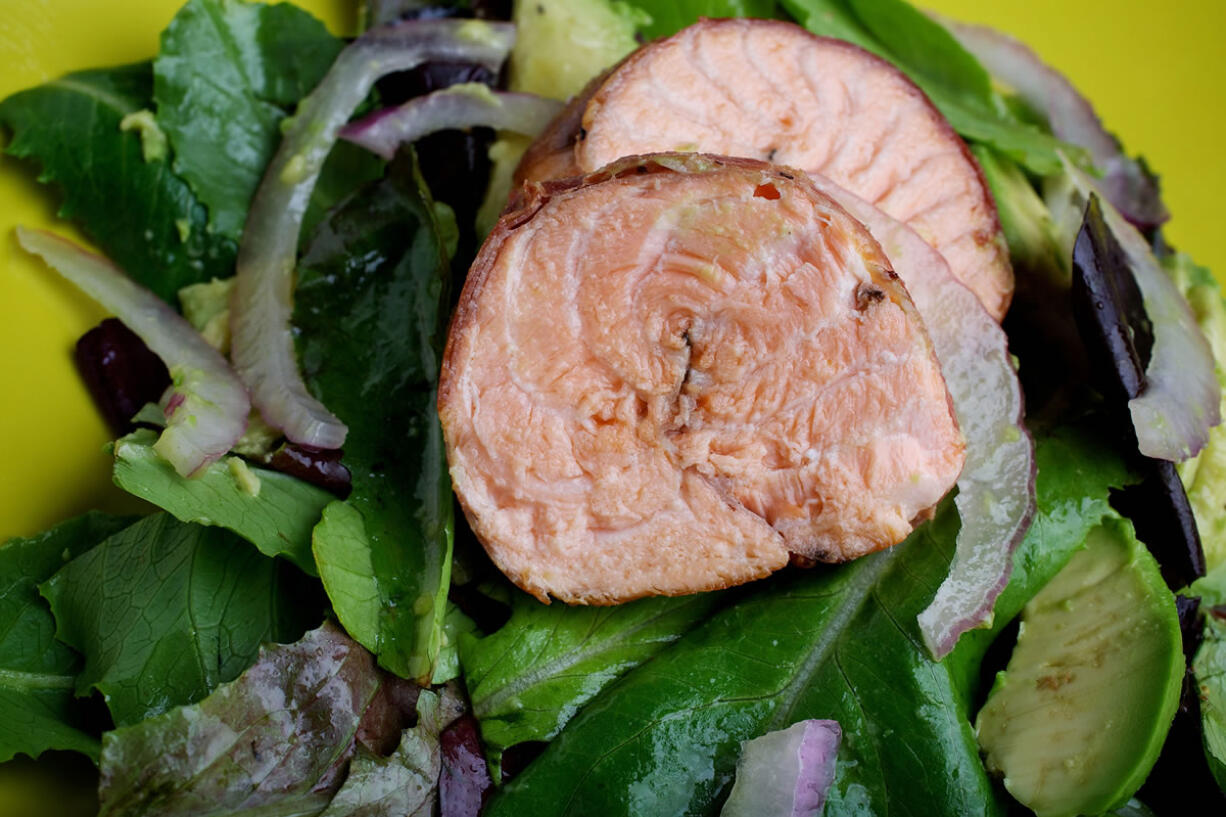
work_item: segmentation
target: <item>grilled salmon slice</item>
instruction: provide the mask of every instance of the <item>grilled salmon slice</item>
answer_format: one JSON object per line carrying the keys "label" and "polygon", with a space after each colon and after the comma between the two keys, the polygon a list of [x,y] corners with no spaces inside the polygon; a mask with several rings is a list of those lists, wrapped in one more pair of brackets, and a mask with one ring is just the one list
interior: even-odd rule
{"label": "grilled salmon slice", "polygon": [[690,154],[629,157],[586,177],[531,186],[487,238],[468,276],[449,334],[438,396],[453,484],[473,528],[496,564],[520,587],[546,601],[550,596],[572,603],[616,603],[652,594],[680,594],[720,588],[762,577],[794,560],[843,561],[898,543],[955,482],[963,462],[964,446],[929,339],[911,300],[869,232],[801,174],[761,162]]}
{"label": "grilled salmon slice", "polygon": [[671,37],[644,46],[594,82],[564,112],[523,160],[517,175],[521,181],[588,173],[621,156],[659,151],[694,151],[756,158],[820,174],[913,229],[945,257],[956,277],[974,292],[997,321],[1004,316],[1013,294],[1013,275],[993,201],[978,166],[965,145],[927,98],[906,76],[885,61],[843,41],[816,36],[793,24],[778,21],[732,19],[700,21]]}

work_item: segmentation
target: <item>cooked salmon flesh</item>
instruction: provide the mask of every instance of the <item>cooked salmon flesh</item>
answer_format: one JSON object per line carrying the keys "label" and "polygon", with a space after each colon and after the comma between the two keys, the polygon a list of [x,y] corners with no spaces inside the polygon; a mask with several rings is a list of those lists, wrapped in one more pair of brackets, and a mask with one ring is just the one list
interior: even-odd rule
{"label": "cooked salmon flesh", "polygon": [[915,307],[871,234],[802,174],[762,162],[692,154],[624,158],[586,177],[529,186],[487,239],[471,269],[449,334],[438,398],[453,483],[470,522],[495,563],[519,586],[543,600],[604,604],[655,594],[680,594],[725,587],[765,576],[790,561],[843,561],[898,543],[953,485],[963,464],[964,446],[930,342]]}
{"label": "cooked salmon flesh", "polygon": [[692,151],[755,158],[818,173],[912,228],[945,257],[956,277],[974,292],[997,321],[1004,316],[1013,294],[1013,275],[993,202],[977,163],[940,113],[908,78],[888,63],[844,41],[816,36],[793,24],[774,20],[705,20],[637,50],[614,69],[588,86],[526,155],[516,175],[523,181],[589,173],[622,156],[660,151]]}

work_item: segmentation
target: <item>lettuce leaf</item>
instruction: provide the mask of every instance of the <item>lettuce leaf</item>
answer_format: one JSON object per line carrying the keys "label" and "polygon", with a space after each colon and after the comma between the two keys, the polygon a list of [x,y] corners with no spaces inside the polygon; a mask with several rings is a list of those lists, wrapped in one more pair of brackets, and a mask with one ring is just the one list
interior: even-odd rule
{"label": "lettuce leaf", "polygon": [[423,690],[416,701],[417,724],[403,732],[399,744],[390,756],[384,758],[359,745],[345,782],[320,817],[432,817],[438,797],[438,784],[442,763],[440,737],[443,731],[463,710],[463,703],[450,687],[437,692]]}
{"label": "lettuce leaf", "polygon": [[73,700],[80,660],[72,650],[54,638],[55,620],[37,588],[67,562],[133,522],[131,518],[92,513],[65,522],[33,537],[12,539],[0,546],[0,763],[20,752],[33,758],[50,749],[76,750],[97,759],[99,748],[98,740],[84,730],[74,711]]}
{"label": "lettuce leaf", "polygon": [[173,172],[167,158],[144,159],[140,134],[134,130],[120,130],[124,117],[151,107],[154,80],[149,62],[131,66],[74,73],[41,86],[14,94],[0,103],[0,124],[13,132],[6,153],[36,162],[41,168],[39,181],[56,184],[63,199],[58,215],[76,221],[93,242],[128,275],[173,304],[178,290],[186,285],[232,274],[236,248],[232,240],[206,229],[207,213],[185,182]]}
{"label": "lettuce leaf", "polygon": [[316,814],[326,807],[341,784],[365,717],[380,705],[384,681],[370,654],[329,623],[292,645],[263,648],[254,664],[235,681],[221,686],[197,704],[182,706],[103,736],[100,785],[101,815],[224,815],[250,813],[288,815]]}
{"label": "lettuce leaf", "polygon": [[460,653],[474,713],[478,719],[493,777],[498,780],[501,752],[521,742],[551,740],[583,705],[623,674],[657,654],[710,614],[721,599],[720,593],[709,593],[673,598],[652,598],[610,607],[570,607],[560,604],[545,605],[518,590],[513,597],[511,618],[500,630],[483,638],[467,637],[460,640]]}
{"label": "lettuce leaf", "polygon": [[640,28],[641,35],[649,39],[668,36],[692,24],[701,17],[714,18],[741,17],[769,18],[778,16],[778,0],[632,0],[632,5],[650,15],[650,22]]}
{"label": "lettuce leaf", "polygon": [[199,700],[221,683],[233,679],[253,661],[261,641],[296,636],[295,612],[291,597],[280,592],[277,565],[225,530],[185,524],[166,514],[153,514],[126,528],[66,564],[40,588],[56,618],[56,638],[83,653],[86,661],[74,684],[78,695],[88,695],[95,687],[102,692],[117,725],[133,724],[177,705]]}
{"label": "lettuce leaf", "polygon": [[[756,592],[720,613],[606,689],[579,712],[537,760],[498,793],[487,814],[713,814],[730,783],[742,741],[806,718],[836,719],[845,729],[836,778],[824,811],[827,815],[916,813],[999,814],[1004,810],[983,768],[969,719],[971,674],[978,672],[978,661],[952,656],[937,664],[928,659],[914,621],[947,570],[958,525],[951,503],[945,502],[934,520],[896,547],[833,569],[793,572],[765,582]],[[1039,522],[1017,557],[1026,564],[1019,590],[1005,600],[1011,606],[1083,542],[1085,529],[1107,512],[1107,489],[1127,473],[1115,455],[1068,431],[1039,440]],[[1087,450],[1099,458],[1081,461]]]}
{"label": "lettuce leaf", "polygon": [[303,374],[313,393],[350,428],[342,459],[352,473],[353,490],[346,503],[330,506],[314,533],[313,547],[321,578],[342,624],[361,643],[379,656],[380,665],[403,677],[429,682],[439,657],[453,542],[452,498],[435,396],[448,304],[449,259],[438,210],[432,205],[412,161],[393,166],[390,177],[356,195],[322,222],[300,264],[294,319]]}
{"label": "lettuce leaf", "polygon": [[1059,172],[1062,167],[1057,151],[1081,155],[1084,151],[1067,145],[1042,130],[1013,116],[993,89],[987,71],[944,28],[904,0],[781,0],[781,4],[800,24],[817,34],[846,40],[893,63],[909,75],[964,138],[988,145],[1040,176]]}
{"label": "lettuce leaf", "polygon": [[1226,622],[1216,614],[1212,613],[1206,619],[1203,640],[1192,667],[1199,687],[1204,749],[1208,765],[1219,787],[1226,792]]}
{"label": "lettuce leaf", "polygon": [[[250,201],[281,138],[281,123],[299,101],[316,86],[343,47],[343,41],[331,35],[317,18],[292,5],[193,0],[182,7],[162,35],[159,54],[153,64],[157,121],[174,150],[173,167],[208,208],[210,230],[235,242],[240,237]],[[333,173],[319,191],[326,200],[313,206],[317,215],[361,183],[381,174],[382,162],[362,151],[344,150],[342,173]]]}
{"label": "lettuce leaf", "polygon": [[293,477],[273,470],[244,466],[258,482],[258,493],[253,494],[241,485],[227,461],[213,463],[191,478],[183,478],[151,448],[156,435],[146,430],[139,430],[115,442],[113,479],[121,488],[169,512],[181,521],[227,528],[251,542],[267,557],[282,556],[310,575],[317,574],[311,547],[311,533],[325,506],[336,498],[330,493]]}

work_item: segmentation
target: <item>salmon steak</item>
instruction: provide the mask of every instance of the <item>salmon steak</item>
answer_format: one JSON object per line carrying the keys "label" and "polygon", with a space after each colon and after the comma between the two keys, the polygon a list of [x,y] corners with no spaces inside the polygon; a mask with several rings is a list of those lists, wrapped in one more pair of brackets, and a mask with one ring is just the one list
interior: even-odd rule
{"label": "salmon steak", "polygon": [[944,256],[956,278],[973,291],[996,321],[1002,320],[1014,293],[1013,273],[993,200],[977,163],[941,114],[910,80],[891,64],[847,42],[813,35],[795,24],[770,20],[730,19],[703,21],[637,50],[575,98],[525,156],[516,174],[521,182],[589,173],[621,156],[664,151],[691,151],[755,158],[820,174],[914,230]]}
{"label": "salmon steak", "polygon": [[439,389],[439,405],[453,485],[473,529],[501,571],[538,599],[597,604],[717,589],[763,577],[790,562],[845,561],[899,543],[956,482],[964,460],[964,444],[930,340],[913,303],[872,235],[802,173],[754,160],[689,154],[628,157],[584,177],[527,186],[487,239],[469,273],[449,332]]}

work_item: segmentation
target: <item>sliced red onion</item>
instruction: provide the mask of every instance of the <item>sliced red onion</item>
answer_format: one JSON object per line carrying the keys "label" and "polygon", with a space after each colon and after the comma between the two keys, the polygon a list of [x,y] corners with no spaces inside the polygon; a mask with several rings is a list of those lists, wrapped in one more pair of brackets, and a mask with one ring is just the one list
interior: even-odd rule
{"label": "sliced red onion", "polygon": [[42,258],[51,267],[115,315],[167,365],[172,381],[160,400],[168,423],[153,448],[183,476],[190,476],[227,453],[245,432],[250,406],[247,391],[225,360],[190,324],[153,293],[132,281],[108,260],[49,233],[17,227],[17,238],[23,249]]}
{"label": "sliced red onion", "polygon": [[1160,198],[1156,180],[1135,160],[1123,154],[1118,140],[1104,129],[1090,102],[1060,73],[1045,63],[1024,44],[1010,36],[986,26],[968,24],[941,18],[942,22],[962,45],[977,58],[990,73],[1013,88],[1025,103],[1046,115],[1054,135],[1067,142],[1085,148],[1096,166],[1104,175],[1099,184],[1103,194],[1131,223],[1143,229],[1155,227],[1168,220],[1169,214]]}
{"label": "sliced red onion", "polygon": [[428,134],[445,129],[461,129],[482,126],[534,136],[542,131],[564,106],[558,101],[526,93],[494,92],[482,83],[462,83],[413,99],[395,108],[384,109],[341,129],[340,136],[390,160],[400,144],[415,141]]}
{"label": "sliced red onion", "polygon": [[721,817],[815,817],[821,813],[829,788],[833,781],[837,754],[842,735],[840,725],[834,720],[804,720],[782,730],[771,732],[743,743],[732,790],[721,812]]}
{"label": "sliced red onion", "polygon": [[1023,422],[1024,410],[1022,393],[1010,356],[1005,333],[982,306],[977,297],[954,277],[943,257],[911,229],[821,176],[812,176],[814,183],[866,226],[880,244],[909,291],[928,329],[966,444],[966,462],[957,484],[959,492],[955,500],[962,522],[950,571],[930,604],[919,616],[920,630],[930,651],[938,659],[948,653],[964,631],[990,622],[994,602],[1007,583],[1012,567],[1012,555],[1030,525],[1035,506],[1035,468],[1033,444]]}
{"label": "sliced red onion", "polygon": [[236,283],[231,302],[232,358],[240,376],[250,389],[253,401],[267,421],[296,443],[327,449],[341,447],[348,428],[309,394],[298,370],[290,324],[296,252],[304,214],[323,163],[344,124],[380,77],[433,60],[477,63],[496,71],[509,53],[515,31],[510,24],[468,20],[437,19],[402,21],[371,29],[344,49],[317,88],[301,101],[252,201],[238,254]]}
{"label": "sliced red onion", "polygon": [[[1140,453],[1156,459],[1180,462],[1198,453],[1208,442],[1209,429],[1220,422],[1220,385],[1216,378],[1213,353],[1189,306],[1150,249],[1148,241],[1105,199],[1102,203],[1103,219],[1122,249],[1140,291],[1154,339],[1145,373],[1145,384],[1139,396],[1128,401]],[[1099,193],[1100,200],[1105,196],[1097,181],[1065,159],[1065,166],[1075,200],[1068,212],[1083,213],[1091,193]],[[1065,237],[1067,254],[1071,256],[1073,243],[1080,225],[1080,220]]]}

